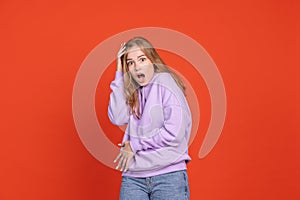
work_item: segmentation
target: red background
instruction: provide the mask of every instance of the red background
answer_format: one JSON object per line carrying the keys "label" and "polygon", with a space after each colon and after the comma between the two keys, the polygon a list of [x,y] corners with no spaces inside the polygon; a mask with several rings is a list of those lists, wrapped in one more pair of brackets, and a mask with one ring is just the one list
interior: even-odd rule
{"label": "red background", "polygon": [[[225,84],[227,96],[227,114],[224,128],[219,141],[211,153],[201,161],[197,156],[209,118],[209,109],[204,107],[204,116],[199,133],[189,150],[193,160],[188,166],[192,199],[300,199],[300,140],[299,115],[300,111],[299,52],[299,35],[300,3],[295,0],[279,1],[239,0],[217,1],[140,1],[135,0],[119,2],[113,0],[104,3],[100,1],[5,1],[0,2],[1,88],[0,193],[0,199],[118,199],[120,180],[120,173],[103,165],[89,154],[81,142],[75,128],[72,115],[72,90],[76,74],[82,62],[91,50],[102,41],[113,35],[126,30],[139,27],[154,26],[177,30],[193,38],[205,48],[217,64]],[[107,85],[103,88],[104,100],[102,105],[99,89],[96,97],[98,115],[102,126],[114,130],[112,125],[108,123],[106,113],[100,113],[105,106],[109,89]],[[106,80],[111,80],[114,69],[112,65],[107,71]],[[176,64],[178,58],[171,55],[165,59]],[[204,94],[203,106],[209,101],[208,94]],[[108,136],[117,141],[122,135]]]}

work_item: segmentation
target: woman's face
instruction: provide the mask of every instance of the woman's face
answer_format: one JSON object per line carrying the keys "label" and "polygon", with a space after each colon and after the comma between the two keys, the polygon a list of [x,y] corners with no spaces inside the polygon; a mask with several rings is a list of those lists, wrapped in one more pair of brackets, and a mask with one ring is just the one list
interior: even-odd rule
{"label": "woman's face", "polygon": [[134,48],[129,49],[127,56],[126,62],[129,69],[129,71],[134,79],[140,86],[144,86],[148,84],[151,80],[154,74],[154,69],[153,64],[140,49],[141,48],[136,47],[132,47]]}

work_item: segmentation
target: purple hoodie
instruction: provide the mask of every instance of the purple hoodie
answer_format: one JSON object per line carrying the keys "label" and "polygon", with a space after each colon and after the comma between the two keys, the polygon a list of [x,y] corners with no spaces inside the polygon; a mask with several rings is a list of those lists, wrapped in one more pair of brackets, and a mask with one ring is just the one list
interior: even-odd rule
{"label": "purple hoodie", "polygon": [[169,73],[155,73],[151,81],[146,86],[138,88],[141,118],[137,119],[131,112],[129,107],[126,103],[124,88],[124,81],[122,73],[117,71],[115,79],[110,86],[112,90],[109,103],[108,114],[110,121],[114,124],[119,126],[128,124],[123,138],[123,142],[130,141],[131,147],[135,154],[131,161],[127,172],[123,172],[122,176],[143,177],[148,177],[175,171],[186,169],[186,163],[191,160],[188,154],[188,144],[192,123],[190,109],[183,93]]}

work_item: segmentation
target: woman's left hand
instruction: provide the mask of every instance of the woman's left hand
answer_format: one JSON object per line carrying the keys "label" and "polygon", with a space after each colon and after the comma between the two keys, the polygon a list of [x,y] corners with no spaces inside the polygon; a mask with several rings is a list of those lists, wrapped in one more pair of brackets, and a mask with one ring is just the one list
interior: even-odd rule
{"label": "woman's left hand", "polygon": [[116,169],[119,169],[120,167],[120,171],[122,171],[126,172],[128,169],[130,161],[133,158],[134,154],[130,145],[130,142],[128,141],[125,142],[121,144],[117,144],[121,147],[123,147],[123,149],[121,149],[119,154],[115,160],[113,161],[115,162],[119,161],[118,165],[117,165]]}

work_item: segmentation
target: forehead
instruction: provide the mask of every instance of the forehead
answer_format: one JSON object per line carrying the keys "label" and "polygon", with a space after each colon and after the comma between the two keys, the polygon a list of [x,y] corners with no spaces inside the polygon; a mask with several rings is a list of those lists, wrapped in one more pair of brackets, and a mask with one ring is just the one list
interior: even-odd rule
{"label": "forehead", "polygon": [[135,59],[140,56],[143,55],[145,55],[144,52],[143,53],[139,47],[134,47],[128,50],[127,59]]}

